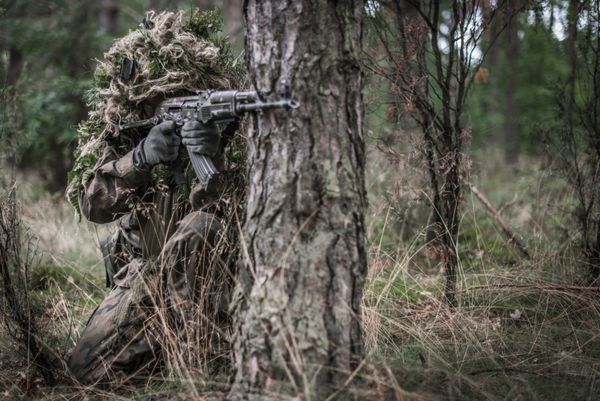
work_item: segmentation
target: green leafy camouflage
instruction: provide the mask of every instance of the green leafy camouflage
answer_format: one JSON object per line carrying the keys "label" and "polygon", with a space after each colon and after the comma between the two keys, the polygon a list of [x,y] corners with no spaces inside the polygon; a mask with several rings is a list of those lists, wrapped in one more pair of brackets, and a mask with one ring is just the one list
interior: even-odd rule
{"label": "green leafy camouflage", "polygon": [[[75,156],[75,162],[68,178],[67,197],[79,215],[79,194],[86,182],[91,177],[94,165],[106,147],[118,143],[130,145],[134,142],[121,137],[118,127],[122,122],[142,119],[143,102],[183,92],[191,92],[208,88],[220,89],[239,88],[243,82],[244,72],[242,65],[232,54],[226,37],[222,32],[222,20],[218,10],[205,12],[195,10],[189,13],[179,12],[149,12],[145,18],[152,23],[146,28],[141,26],[115,42],[96,67],[93,86],[84,96],[90,111],[88,119],[78,126],[78,145]],[[132,76],[127,80],[121,79],[121,67],[124,59],[135,60],[135,66]],[[112,150],[125,154],[132,146],[121,146]]]}

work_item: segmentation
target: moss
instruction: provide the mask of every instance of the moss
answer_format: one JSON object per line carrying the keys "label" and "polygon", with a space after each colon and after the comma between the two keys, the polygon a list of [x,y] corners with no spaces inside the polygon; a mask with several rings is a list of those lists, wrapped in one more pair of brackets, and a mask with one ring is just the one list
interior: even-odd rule
{"label": "moss", "polygon": [[150,78],[154,79],[159,77],[160,76],[164,73],[162,66],[163,65],[156,60],[151,60],[148,65],[149,68]]}
{"label": "moss", "polygon": [[[100,63],[97,67],[94,73],[94,83],[97,88],[108,88],[114,74],[113,68],[107,63]],[[87,105],[90,105],[89,101]]]}
{"label": "moss", "polygon": [[[78,148],[74,165],[69,174],[67,197],[79,215],[78,197],[104,147],[111,146],[105,138],[118,136],[121,140],[113,150],[122,155],[130,150],[134,141],[128,141],[123,137],[132,134],[119,132],[118,126],[121,122],[141,119],[139,104],[153,98],[181,90],[222,89],[241,86],[244,73],[243,68],[232,55],[227,39],[222,33],[223,24],[218,10],[203,12],[198,9],[191,12],[189,19],[184,18],[184,13],[149,13],[147,18],[156,23],[152,29],[138,28],[114,43],[105,56],[105,60],[99,63],[94,74],[94,85],[86,94],[85,98],[90,111],[90,117],[78,126]],[[124,82],[120,77],[121,62],[126,58],[135,61],[134,74],[130,80]],[[118,146],[127,143],[128,147]]]}
{"label": "moss", "polygon": [[234,148],[229,152],[228,157],[231,162],[238,164],[244,164],[246,160],[247,153],[245,147],[243,148]]}
{"label": "moss", "polygon": [[199,8],[193,11],[187,26],[188,30],[194,33],[199,37],[207,39],[211,39],[213,35],[223,30],[223,24],[220,12],[221,11],[217,9],[209,11],[201,11]]}
{"label": "moss", "polygon": [[386,273],[386,275],[376,278],[370,287],[371,292],[373,295],[371,301],[375,300],[381,296],[388,299],[392,299],[399,302],[414,303],[423,300],[424,298],[412,285],[413,283],[406,280],[402,277],[397,277],[394,281],[390,283],[390,275]]}
{"label": "moss", "polygon": [[76,160],[74,166],[68,174],[68,183],[66,192],[68,201],[74,208],[77,214],[80,215],[79,194],[81,189],[89,179],[93,173],[92,170],[97,160],[97,155],[93,153],[88,154],[76,157]]}
{"label": "moss", "polygon": [[93,275],[84,273],[70,266],[60,266],[50,264],[37,267],[33,272],[31,278],[31,288],[39,293],[42,297],[49,297],[48,291],[52,292],[52,287],[54,286],[64,293],[70,293],[75,289],[83,291],[93,298],[100,299],[104,293],[103,287],[101,281]]}

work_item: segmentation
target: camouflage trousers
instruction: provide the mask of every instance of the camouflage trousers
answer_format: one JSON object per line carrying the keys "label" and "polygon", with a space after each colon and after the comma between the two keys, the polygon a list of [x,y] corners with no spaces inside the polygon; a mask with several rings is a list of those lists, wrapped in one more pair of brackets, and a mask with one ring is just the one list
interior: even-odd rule
{"label": "camouflage trousers", "polygon": [[[161,340],[165,330],[176,330],[187,313],[197,305],[200,287],[218,263],[217,246],[222,239],[220,222],[214,215],[201,212],[193,212],[177,223],[177,228],[165,244],[156,260],[135,259],[118,271],[113,278],[115,285],[109,294],[95,310],[89,319],[83,332],[67,360],[68,366],[77,379],[88,384],[121,381],[147,375],[160,364],[162,348]],[[209,302],[219,302],[212,300],[205,300]]]}

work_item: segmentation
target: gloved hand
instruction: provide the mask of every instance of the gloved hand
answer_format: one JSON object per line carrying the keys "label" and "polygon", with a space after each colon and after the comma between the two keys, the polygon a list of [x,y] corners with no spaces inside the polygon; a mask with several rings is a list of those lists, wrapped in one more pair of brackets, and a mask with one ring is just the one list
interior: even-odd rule
{"label": "gloved hand", "polygon": [[210,157],[214,157],[218,153],[220,144],[220,134],[216,124],[204,124],[196,120],[189,120],[183,125],[181,133],[182,139],[182,143],[187,147],[188,151],[192,151],[196,153]]}
{"label": "gloved hand", "polygon": [[133,159],[136,166],[143,169],[148,169],[159,163],[165,163],[173,161],[177,158],[181,139],[175,133],[176,125],[174,121],[164,121],[151,129],[147,137],[140,142],[134,150]]}

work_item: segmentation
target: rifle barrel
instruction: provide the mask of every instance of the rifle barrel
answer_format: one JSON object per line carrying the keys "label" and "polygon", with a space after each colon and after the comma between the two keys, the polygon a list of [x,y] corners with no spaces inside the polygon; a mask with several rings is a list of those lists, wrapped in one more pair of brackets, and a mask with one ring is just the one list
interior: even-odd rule
{"label": "rifle barrel", "polygon": [[255,111],[277,108],[295,109],[299,107],[299,103],[297,101],[289,99],[282,100],[270,101],[263,102],[259,101],[251,103],[240,103],[236,105],[236,111],[240,112]]}

